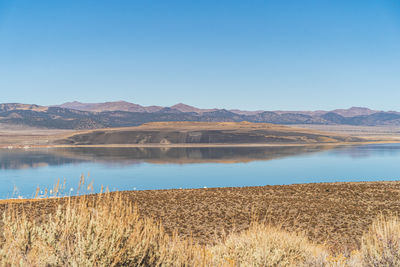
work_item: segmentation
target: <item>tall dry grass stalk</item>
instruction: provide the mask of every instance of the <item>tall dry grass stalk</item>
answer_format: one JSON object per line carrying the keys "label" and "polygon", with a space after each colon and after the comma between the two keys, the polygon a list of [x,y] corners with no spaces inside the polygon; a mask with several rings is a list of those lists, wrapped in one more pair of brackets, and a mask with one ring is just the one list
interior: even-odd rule
{"label": "tall dry grass stalk", "polygon": [[400,266],[400,220],[398,217],[391,215],[387,216],[379,215],[377,219],[372,224],[368,232],[363,236],[361,246],[361,253],[364,266]]}

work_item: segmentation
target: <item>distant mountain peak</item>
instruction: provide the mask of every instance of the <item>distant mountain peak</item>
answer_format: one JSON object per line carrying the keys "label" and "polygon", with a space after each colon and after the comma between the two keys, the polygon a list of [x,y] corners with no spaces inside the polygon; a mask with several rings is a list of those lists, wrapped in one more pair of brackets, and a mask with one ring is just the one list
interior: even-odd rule
{"label": "distant mountain peak", "polygon": [[[105,102],[102,104],[132,104],[133,103],[121,100],[117,101],[113,101]],[[138,105],[136,104],[134,104],[134,105]]]}
{"label": "distant mountain peak", "polygon": [[357,110],[370,111],[374,111],[370,109],[365,107],[360,107],[354,106],[346,110],[352,111],[350,110]]}
{"label": "distant mountain peak", "polygon": [[[143,106],[122,100],[114,101],[99,103],[84,103],[77,101],[67,102],[63,104],[56,106],[57,107],[87,111],[97,112],[110,111],[146,112],[151,113],[160,111],[167,107],[157,106],[148,106],[150,107]],[[320,116],[332,112],[344,117],[367,116],[377,113],[382,111],[373,110],[365,107],[354,106],[346,109],[337,109],[330,111],[325,111],[321,110],[315,111],[272,111],[280,115],[287,114],[300,114],[314,116]],[[221,110],[222,109],[202,109],[180,102],[168,108],[186,113],[194,112],[199,114]],[[241,115],[254,115],[263,113],[265,110],[249,111],[234,109],[230,110],[230,112]]]}
{"label": "distant mountain peak", "polygon": [[61,129],[85,129],[134,126],[153,121],[182,121],[233,122],[246,121],[262,123],[287,124],[331,124],[364,126],[385,125],[400,125],[400,112],[388,112],[373,110],[363,107],[353,107],[346,109],[338,109],[331,111],[261,111],[251,111],[216,109],[201,109],[183,103],[179,103],[171,107],[151,106],[143,106],[121,100],[112,102],[96,103],[84,103],[77,101],[68,102],[58,106],[50,107],[16,103],[0,104],[0,123],[4,123]]}
{"label": "distant mountain peak", "polygon": [[172,106],[170,107],[173,109],[180,110],[178,111],[185,112],[190,112],[201,113],[215,111],[218,109],[203,109],[197,108],[183,103],[179,103]]}
{"label": "distant mountain peak", "polygon": [[180,103],[176,104],[170,107],[173,108],[196,108],[194,107],[183,103]]}
{"label": "distant mountain peak", "polygon": [[66,102],[58,106],[67,105],[80,105],[84,104],[84,103],[77,101],[73,101],[69,102]]}
{"label": "distant mountain peak", "polygon": [[58,106],[57,107],[72,109],[84,111],[98,112],[109,111],[118,111],[141,112],[146,112],[146,111],[142,106],[124,101],[120,100],[120,101],[107,102],[101,103],[84,103],[76,101],[70,102],[65,103]]}
{"label": "distant mountain peak", "polygon": [[340,115],[344,117],[365,116],[366,116],[374,114],[379,112],[381,111],[372,110],[368,108],[364,107],[359,107],[353,106],[353,107],[346,109],[337,109],[330,112],[332,112]]}

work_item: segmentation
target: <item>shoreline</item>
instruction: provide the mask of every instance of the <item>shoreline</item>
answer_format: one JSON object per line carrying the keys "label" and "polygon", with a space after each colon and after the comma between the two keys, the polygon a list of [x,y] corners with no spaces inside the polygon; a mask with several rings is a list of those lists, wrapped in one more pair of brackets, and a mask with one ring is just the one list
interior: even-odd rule
{"label": "shoreline", "polygon": [[107,192],[97,193],[93,192],[93,193],[77,195],[63,196],[49,196],[41,198],[16,198],[0,199],[0,205],[19,204],[29,202],[36,202],[51,201],[64,200],[70,198],[82,197],[87,196],[94,196],[102,194],[128,193],[139,192],[153,193],[160,192],[191,192],[209,190],[223,190],[234,189],[238,190],[253,189],[270,188],[291,187],[314,186],[325,186],[348,185],[363,185],[386,184],[388,185],[393,184],[400,184],[400,179],[398,180],[390,180],[368,181],[358,181],[340,182],[342,181],[334,182],[314,182],[304,183],[282,184],[265,185],[251,186],[234,186],[212,187],[184,188],[151,189],[133,190],[119,190]]}
{"label": "shoreline", "polygon": [[396,139],[397,140],[382,140],[372,141],[350,142],[345,142],[325,143],[321,142],[311,143],[284,143],[280,144],[262,143],[245,143],[241,144],[229,143],[191,143],[163,144],[153,143],[155,144],[107,144],[85,145],[40,145],[18,144],[6,144],[0,145],[0,149],[21,149],[44,148],[89,148],[93,147],[110,148],[189,148],[194,147],[192,148],[223,147],[290,147],[313,146],[334,146],[351,145],[355,146],[359,145],[378,144],[399,144],[400,140]]}

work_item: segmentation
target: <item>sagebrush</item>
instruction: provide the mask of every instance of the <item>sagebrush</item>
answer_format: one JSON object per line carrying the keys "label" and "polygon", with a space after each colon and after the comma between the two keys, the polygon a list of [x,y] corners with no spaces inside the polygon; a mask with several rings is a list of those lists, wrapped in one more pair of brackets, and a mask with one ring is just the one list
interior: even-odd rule
{"label": "sagebrush", "polygon": [[254,221],[246,231],[231,234],[221,240],[216,240],[215,245],[199,245],[189,238],[180,238],[177,233],[166,233],[161,223],[141,216],[132,202],[121,193],[105,193],[94,196],[85,196],[65,198],[58,206],[55,212],[45,212],[40,216],[33,217],[17,204],[9,204],[3,215],[2,237],[0,245],[1,266],[205,266],[400,266],[400,220],[394,216],[386,218],[381,216],[373,223],[370,230],[363,237],[360,250],[347,256],[330,254],[323,246],[314,244],[303,234],[286,232],[276,227]]}

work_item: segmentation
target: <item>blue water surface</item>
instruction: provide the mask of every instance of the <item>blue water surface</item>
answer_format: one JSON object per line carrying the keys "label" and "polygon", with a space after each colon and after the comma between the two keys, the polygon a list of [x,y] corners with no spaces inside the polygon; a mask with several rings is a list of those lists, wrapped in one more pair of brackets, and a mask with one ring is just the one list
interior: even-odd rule
{"label": "blue water surface", "polygon": [[251,186],[274,185],[301,183],[359,181],[400,180],[400,144],[385,144],[342,147],[331,149],[319,147],[298,148],[278,147],[272,148],[215,148],[211,149],[203,148],[192,149],[182,148],[175,148],[171,150],[143,149],[70,149],[16,150],[0,150],[0,198],[21,197],[32,197],[37,187],[42,188],[52,188],[58,179],[67,183],[63,194],[75,194],[81,177],[85,175],[86,183],[94,180],[94,191],[98,192],[103,184],[111,190],[141,190],[156,189]]}

